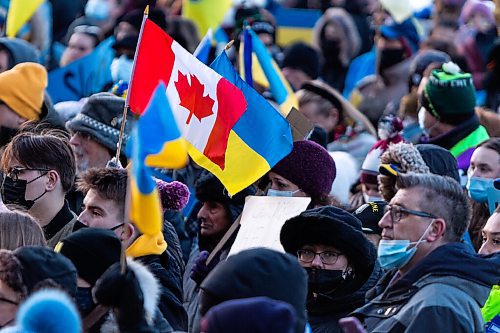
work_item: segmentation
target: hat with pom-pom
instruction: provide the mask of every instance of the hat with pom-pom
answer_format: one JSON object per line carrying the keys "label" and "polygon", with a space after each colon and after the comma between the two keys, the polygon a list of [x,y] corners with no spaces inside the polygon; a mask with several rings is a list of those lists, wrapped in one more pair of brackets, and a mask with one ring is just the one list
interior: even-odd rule
{"label": "hat with pom-pom", "polygon": [[421,103],[424,108],[440,121],[447,124],[456,125],[461,123],[469,119],[475,115],[476,95],[472,77],[471,74],[462,72],[458,66],[452,62],[443,64],[442,69],[432,71],[427,84],[421,97]]}
{"label": "hat with pom-pom", "polygon": [[159,179],[155,179],[157,188],[159,192],[162,206],[163,210],[179,210],[183,209],[186,205],[189,199],[190,195],[190,191],[186,185],[178,181],[168,182]]}

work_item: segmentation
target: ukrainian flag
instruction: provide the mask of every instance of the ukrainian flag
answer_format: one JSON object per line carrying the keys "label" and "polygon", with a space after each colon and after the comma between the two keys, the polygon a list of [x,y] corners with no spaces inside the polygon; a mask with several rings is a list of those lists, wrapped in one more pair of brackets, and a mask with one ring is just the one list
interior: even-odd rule
{"label": "ukrainian flag", "polygon": [[187,156],[186,145],[177,126],[166,96],[166,86],[161,82],[154,92],[150,102],[132,130],[128,152],[132,162],[130,174],[130,219],[139,229],[143,235],[127,250],[127,254],[133,254],[131,248],[156,248],[161,253],[167,248],[161,232],[163,224],[163,212],[158,191],[149,166],[169,168],[181,168],[187,163]]}
{"label": "ukrainian flag", "polygon": [[32,0],[28,1],[24,0],[10,0],[9,8],[7,16],[6,29],[6,35],[9,37],[15,37],[18,32],[25,23],[31,18],[38,8],[45,0]]}
{"label": "ukrainian flag", "polygon": [[227,11],[231,8],[232,0],[183,0],[182,16],[193,21],[197,27],[200,35],[201,36],[205,35],[209,28],[216,30],[222,22],[223,19]]}
{"label": "ukrainian flag", "polygon": [[[251,28],[247,27],[244,32],[244,36],[240,49],[240,66],[241,76],[246,79],[251,77],[253,81],[269,88],[277,104],[279,105],[281,114],[286,117],[290,111],[292,107],[298,108],[298,101],[290,85],[283,75],[279,67],[274,60],[263,43]],[[248,54],[250,52],[248,46],[249,40],[251,44],[252,56],[250,60]],[[244,37],[246,33],[249,37]]]}

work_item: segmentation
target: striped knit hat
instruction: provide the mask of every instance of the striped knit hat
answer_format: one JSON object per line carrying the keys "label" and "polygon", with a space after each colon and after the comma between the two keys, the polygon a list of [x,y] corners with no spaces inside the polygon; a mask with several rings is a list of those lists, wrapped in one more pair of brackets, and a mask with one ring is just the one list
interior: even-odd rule
{"label": "striped knit hat", "polygon": [[427,84],[421,97],[421,103],[423,107],[441,122],[453,125],[459,124],[471,118],[475,114],[476,96],[475,90],[471,74],[462,72],[458,66],[451,62],[443,64],[442,69],[434,70],[430,76]]}

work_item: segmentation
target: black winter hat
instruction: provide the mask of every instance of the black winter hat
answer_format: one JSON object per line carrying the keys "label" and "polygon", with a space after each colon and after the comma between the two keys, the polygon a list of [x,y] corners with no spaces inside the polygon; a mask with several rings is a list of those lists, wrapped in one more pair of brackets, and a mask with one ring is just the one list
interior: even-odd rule
{"label": "black winter hat", "polygon": [[442,147],[432,144],[417,144],[416,147],[429,169],[431,173],[443,176],[448,176],[454,179],[460,183],[460,178],[458,170],[458,166],[457,161],[450,151]]}
{"label": "black winter hat", "polygon": [[429,49],[430,50],[423,50],[418,53],[412,61],[410,65],[409,72],[409,87],[415,86],[418,87],[423,77],[424,72],[431,63],[440,63],[441,65],[452,60],[449,55],[441,51]]}
{"label": "black winter hat", "polygon": [[120,261],[121,251],[121,242],[112,230],[96,228],[83,228],[71,234],[62,240],[56,247],[56,251],[62,254],[73,262],[76,267],[79,276],[93,286],[100,276],[113,264]]}
{"label": "black winter hat", "polygon": [[208,275],[201,285],[200,309],[203,315],[212,307],[228,300],[264,296],[276,300],[285,302],[293,306],[297,315],[296,333],[304,333],[306,318],[307,274],[298,262],[296,257],[265,248],[256,248],[243,251],[229,258],[215,267],[213,271]]}
{"label": "black winter hat", "polygon": [[254,195],[256,192],[256,187],[252,185],[230,197],[226,189],[217,177],[208,171],[204,170],[201,174],[195,184],[196,197],[199,201],[204,202],[209,201],[221,203],[225,206],[231,216],[231,220],[233,223],[242,211],[245,203],[245,198],[250,195]]}
{"label": "black winter hat", "polygon": [[16,249],[13,253],[16,258],[20,261],[22,268],[21,272],[23,281],[29,293],[33,292],[39,283],[45,280],[52,280],[60,286],[72,297],[76,296],[77,284],[77,270],[71,261],[62,255],[49,248],[40,246],[26,246]]}
{"label": "black winter hat", "polygon": [[[125,103],[124,99],[107,92],[91,95],[82,108],[82,111],[74,118],[67,122],[66,126],[71,132],[79,131],[88,134],[96,141],[112,151],[116,151],[120,130],[121,124],[123,120],[123,111]],[[132,117],[128,111],[126,122],[123,149],[128,140],[129,134],[132,124]],[[125,148],[120,151],[124,152]]]}
{"label": "black winter hat", "polygon": [[379,227],[378,223],[382,218],[384,214],[384,210],[388,203],[385,201],[376,201],[364,204],[355,211],[353,215],[359,219],[362,223],[363,231],[366,234],[376,234],[381,235],[383,229]]}
{"label": "black winter hat", "polygon": [[313,80],[318,78],[320,71],[321,63],[320,59],[320,54],[315,49],[308,45],[302,42],[298,42],[288,47],[284,52],[284,57],[282,63],[282,69],[287,67],[300,70],[307,74]]}
{"label": "black winter hat", "polygon": [[287,253],[297,256],[297,251],[303,246],[307,244],[316,244],[329,245],[333,246],[343,253],[348,258],[349,264],[353,266],[356,275],[362,281],[366,281],[372,272],[376,259],[376,251],[373,245],[365,236],[362,231],[362,224],[360,220],[348,212],[339,208],[332,206],[326,206],[304,211],[299,215],[286,221],[281,230],[280,235],[280,241]]}

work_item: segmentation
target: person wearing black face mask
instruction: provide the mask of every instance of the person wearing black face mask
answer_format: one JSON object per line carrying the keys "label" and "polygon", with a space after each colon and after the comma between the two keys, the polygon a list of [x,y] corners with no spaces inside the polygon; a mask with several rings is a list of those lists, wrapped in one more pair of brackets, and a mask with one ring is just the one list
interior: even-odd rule
{"label": "person wearing black face mask", "polygon": [[339,208],[331,206],[327,206],[319,208],[308,210],[295,217],[288,220],[281,229],[280,240],[286,252],[297,256],[299,263],[306,269],[308,276],[308,289],[307,306],[309,322],[314,333],[331,332],[341,332],[337,321],[365,303],[364,296],[367,290],[373,287],[382,273],[376,261],[376,250],[369,240],[363,235],[361,222],[351,214]]}
{"label": "person wearing black face mask", "polygon": [[[97,307],[92,297],[92,288],[101,275],[113,264],[120,261],[121,249],[121,242],[112,230],[93,228],[84,228],[69,235],[56,245],[55,251],[60,253],[69,259],[76,267],[78,274],[76,298],[76,304],[83,320]],[[86,328],[88,332],[99,332],[101,326],[107,318],[107,311],[102,316],[94,325]]]}
{"label": "person wearing black face mask", "polygon": [[361,48],[361,39],[358,31],[352,18],[348,12],[341,8],[329,8],[316,24],[314,30],[314,46],[321,50],[324,60],[320,75],[322,79],[334,88],[340,91],[344,90],[344,83],[348,68],[351,60],[358,55]]}

